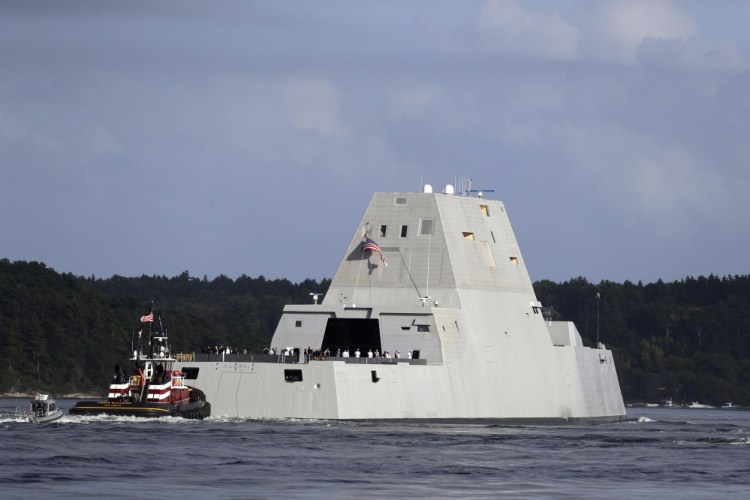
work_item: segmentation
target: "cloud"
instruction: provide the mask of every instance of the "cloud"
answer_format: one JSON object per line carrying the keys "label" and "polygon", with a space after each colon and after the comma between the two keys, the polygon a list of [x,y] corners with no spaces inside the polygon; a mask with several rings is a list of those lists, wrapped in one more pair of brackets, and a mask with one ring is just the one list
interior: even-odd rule
{"label": "cloud", "polygon": [[582,16],[583,29],[586,40],[584,54],[589,57],[604,61],[634,64],[639,47],[645,39],[686,39],[698,32],[698,26],[695,20],[670,0],[617,0],[599,2],[595,8]]}
{"label": "cloud", "polygon": [[462,29],[445,28],[442,32],[432,24],[428,35],[434,47],[446,53],[471,54],[483,54],[502,56],[506,62],[513,60],[530,62],[544,60],[563,62],[593,62],[622,65],[645,65],[682,68],[699,71],[741,71],[749,66],[736,40],[710,40],[702,33],[699,21],[678,3],[671,0],[625,0],[583,1],[576,4],[574,9],[557,11],[550,8],[533,10],[526,4],[511,0],[486,0],[479,4]]}
{"label": "cloud", "polygon": [[658,147],[640,138],[632,156],[633,161],[630,182],[626,185],[636,202],[633,207],[645,217],[653,216],[686,222],[694,212],[706,210],[719,196],[721,187],[720,174],[702,171],[685,148]]}
{"label": "cloud", "polygon": [[474,22],[482,44],[486,48],[509,52],[548,57],[558,60],[569,60],[576,57],[579,49],[580,33],[577,28],[564,20],[556,13],[534,15],[520,7],[516,1],[488,0],[482,6]]}
{"label": "cloud", "polygon": [[340,101],[338,92],[332,83],[326,79],[314,77],[307,77],[284,84],[280,92],[284,109],[293,126],[303,130],[308,130],[316,133],[321,137],[327,139],[338,139],[344,137],[347,132],[340,113]]}
{"label": "cloud", "polygon": [[419,83],[407,84],[394,85],[388,92],[388,104],[387,111],[390,118],[393,119],[408,118],[413,119],[424,115],[428,108],[440,98],[440,93],[435,87]]}
{"label": "cloud", "polygon": [[108,157],[121,155],[124,151],[122,146],[114,136],[112,132],[100,124],[96,123],[90,124],[84,137],[85,143],[82,153],[83,159],[86,163],[98,162]]}
{"label": "cloud", "polygon": [[535,14],[523,9],[516,0],[485,0],[479,6],[462,30],[455,32],[441,32],[433,26],[430,32],[431,41],[438,47],[444,50],[461,53],[478,51],[493,54],[515,55],[563,61],[575,59],[579,53],[580,33],[578,28],[566,21],[556,12]]}
{"label": "cloud", "polygon": [[711,41],[695,36],[691,36],[685,39],[679,38],[666,39],[650,37],[643,39],[636,51],[636,58],[639,64],[654,67],[670,67],[681,68],[698,71],[727,71],[738,72],[746,70],[748,66],[747,62],[736,42],[732,41]]}
{"label": "cloud", "polygon": [[[665,1],[425,2],[375,2],[364,7],[290,8],[278,2],[234,2],[217,10],[200,2],[176,13],[165,7],[156,15],[141,4],[118,11],[80,9],[63,15],[59,7],[47,12],[25,7],[0,20],[0,52],[9,67],[0,74],[0,209],[0,257],[36,258],[81,274],[125,273],[261,274],[302,279],[311,273],[330,276],[371,192],[418,189],[421,178],[437,187],[467,175],[508,203],[523,241],[539,238],[539,259],[532,259],[535,276],[561,279],[595,272],[587,260],[572,266],[556,242],[573,252],[600,244],[601,255],[634,256],[651,243],[669,240],[674,248],[699,248],[695,233],[713,231],[716,241],[733,241],[746,248],[750,225],[740,214],[748,213],[750,96],[742,33],[728,32],[725,39],[710,39],[695,4]],[[646,279],[697,272],[670,254],[660,260],[654,251]],[[160,228],[160,249],[122,246],[123,235],[138,234],[146,220]],[[605,278],[626,277],[635,268],[603,262],[598,272]],[[741,270],[743,260],[726,258],[714,272]],[[304,258],[296,255],[300,238],[319,242]],[[96,267],[86,249],[101,244]],[[312,217],[325,222],[325,237],[317,224],[306,223]],[[65,237],[79,246],[60,248]],[[419,28],[426,15],[430,32]]]}

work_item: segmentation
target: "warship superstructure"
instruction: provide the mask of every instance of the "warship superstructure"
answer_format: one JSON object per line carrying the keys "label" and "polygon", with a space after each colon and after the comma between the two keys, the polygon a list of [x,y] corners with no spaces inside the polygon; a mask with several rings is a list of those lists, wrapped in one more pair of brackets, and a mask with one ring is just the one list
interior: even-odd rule
{"label": "warship superstructure", "polygon": [[375,193],[353,236],[323,301],[285,307],[267,354],[190,354],[178,356],[175,367],[184,374],[190,385],[204,392],[214,415],[239,417],[366,420],[414,419],[447,421],[494,420],[527,422],[612,421],[624,419],[625,411],[612,354],[605,346],[585,347],[573,322],[552,321],[538,301],[503,203],[467,193],[454,194],[450,184],[442,193],[433,193],[429,186],[417,193]]}

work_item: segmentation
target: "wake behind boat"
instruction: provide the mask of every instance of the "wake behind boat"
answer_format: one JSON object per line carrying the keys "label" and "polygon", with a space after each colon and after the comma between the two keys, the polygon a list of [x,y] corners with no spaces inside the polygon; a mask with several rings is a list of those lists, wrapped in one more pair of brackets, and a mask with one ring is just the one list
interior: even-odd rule
{"label": "wake behind boat", "polygon": [[[194,419],[200,419],[210,416],[211,407],[201,390],[185,385],[185,373],[172,368],[175,361],[171,354],[167,333],[160,325],[160,331],[154,334],[152,330],[154,318],[152,305],[150,312],[140,318],[142,329],[138,332],[138,347],[133,352],[131,360],[131,375],[129,376],[116,365],[114,378],[110,386],[107,400],[95,401],[80,401],[68,412],[73,415],[88,415],[105,414],[109,415],[153,417],[172,416]],[[149,325],[148,337],[145,350],[142,342],[144,323]]]}

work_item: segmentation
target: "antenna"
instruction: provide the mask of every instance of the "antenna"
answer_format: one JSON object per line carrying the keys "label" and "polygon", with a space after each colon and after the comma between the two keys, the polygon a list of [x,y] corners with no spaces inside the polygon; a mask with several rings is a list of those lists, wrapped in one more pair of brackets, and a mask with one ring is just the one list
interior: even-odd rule
{"label": "antenna", "polygon": [[325,294],[318,292],[310,292],[309,295],[312,296],[315,305],[316,304],[317,306],[319,296],[320,296]]}
{"label": "antenna", "polygon": [[496,189],[469,189],[468,192],[471,193],[475,192],[478,193],[478,198],[483,198],[483,193],[488,192],[494,193]]}
{"label": "antenna", "polygon": [[471,193],[477,193],[478,198],[483,198],[484,193],[494,193],[496,189],[478,189],[472,188],[473,180],[470,176],[466,178],[460,178],[460,186],[458,186],[459,192],[461,192],[463,196],[471,196]]}

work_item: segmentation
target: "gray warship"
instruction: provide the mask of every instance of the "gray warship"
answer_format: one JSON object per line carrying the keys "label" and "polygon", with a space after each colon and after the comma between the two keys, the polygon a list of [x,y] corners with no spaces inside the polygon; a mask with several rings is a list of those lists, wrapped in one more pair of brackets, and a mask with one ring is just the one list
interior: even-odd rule
{"label": "gray warship", "polygon": [[267,354],[178,354],[175,368],[183,372],[190,385],[204,392],[212,407],[212,415],[232,417],[352,420],[477,421],[544,423],[624,420],[625,410],[612,353],[602,345],[585,347],[573,322],[552,321],[538,301],[503,203],[466,190],[458,195],[450,185],[437,194],[427,184],[421,193],[375,193],[349,244],[328,291],[320,302],[316,293],[311,304],[285,306]]}

